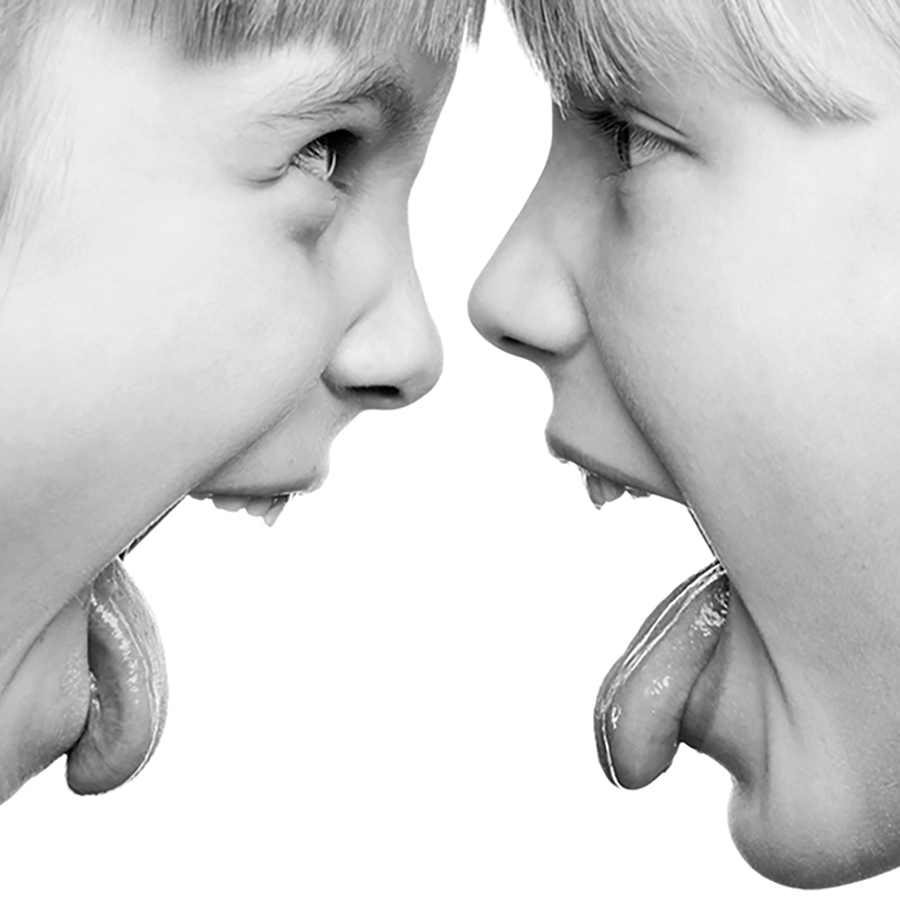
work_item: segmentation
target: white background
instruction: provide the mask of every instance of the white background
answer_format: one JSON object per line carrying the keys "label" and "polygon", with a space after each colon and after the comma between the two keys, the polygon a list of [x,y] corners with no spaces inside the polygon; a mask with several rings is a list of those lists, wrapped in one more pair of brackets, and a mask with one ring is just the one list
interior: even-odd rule
{"label": "white background", "polygon": [[[550,392],[537,368],[494,351],[470,328],[465,311],[468,288],[524,200],[542,166],[549,138],[549,100],[494,8],[479,52],[467,53],[413,198],[413,231],[421,278],[446,346],[445,378],[425,401],[399,413],[366,413],[338,439],[324,490],[291,503],[276,527],[188,500],[130,558],[128,567],[156,610],[167,649],[171,694],[168,728],[156,756],[136,781],[103,798],[78,798],[66,791],[62,761],[23,788],[0,813],[3,897],[548,898],[597,898],[624,891],[640,896],[797,896],[754,874],[733,849],[727,830],[728,775],[684,747],[670,772],[641,793],[618,791],[606,782],[596,761],[591,720],[595,691],[645,616],[678,582],[704,565],[709,555],[684,510],[666,501],[622,499],[598,514],[587,500],[576,471],[549,458],[542,439]],[[900,873],[839,890],[842,898],[897,896]]]}

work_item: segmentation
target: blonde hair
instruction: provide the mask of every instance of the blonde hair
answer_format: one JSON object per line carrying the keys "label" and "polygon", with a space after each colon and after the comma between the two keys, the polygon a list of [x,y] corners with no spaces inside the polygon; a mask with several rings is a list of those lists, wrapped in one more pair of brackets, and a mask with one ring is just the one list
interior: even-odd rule
{"label": "blonde hair", "polygon": [[[589,93],[618,102],[642,80],[658,78],[673,59],[702,71],[733,77],[761,92],[793,117],[823,121],[852,121],[871,117],[875,113],[868,101],[829,75],[826,63],[797,28],[796,15],[808,18],[820,33],[836,27],[826,10],[824,0],[598,0],[502,0],[523,43],[549,81],[558,99],[565,99],[569,85],[576,85]],[[900,4],[895,0],[830,0],[844,3],[862,26],[868,26],[900,55]]]}
{"label": "blonde hair", "polygon": [[133,29],[154,33],[178,47],[187,59],[200,61],[225,58],[249,51],[275,48],[299,39],[313,40],[323,37],[349,49],[371,46],[413,46],[438,56],[456,55],[465,37],[476,39],[483,19],[485,0],[91,0],[101,13],[117,15]]}

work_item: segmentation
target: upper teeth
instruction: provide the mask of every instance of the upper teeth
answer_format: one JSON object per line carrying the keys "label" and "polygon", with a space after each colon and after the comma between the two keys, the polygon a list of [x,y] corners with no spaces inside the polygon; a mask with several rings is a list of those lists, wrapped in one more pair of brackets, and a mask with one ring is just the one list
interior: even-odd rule
{"label": "upper teeth", "polygon": [[595,473],[582,470],[587,491],[591,500],[598,509],[622,496],[625,491],[625,486]]}
{"label": "upper teeth", "polygon": [[222,509],[234,512],[244,509],[252,516],[261,517],[268,526],[274,525],[290,498],[287,494],[278,495],[273,497],[261,497],[245,495],[215,495],[208,495],[216,507]]}

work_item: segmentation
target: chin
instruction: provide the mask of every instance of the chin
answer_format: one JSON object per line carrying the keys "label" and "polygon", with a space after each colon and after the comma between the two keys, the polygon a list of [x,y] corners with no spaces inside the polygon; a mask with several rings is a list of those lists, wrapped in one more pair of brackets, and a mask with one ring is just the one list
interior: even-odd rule
{"label": "chin", "polygon": [[789,815],[763,814],[751,797],[736,789],[729,806],[729,824],[733,841],[745,861],[763,877],[788,887],[811,889],[834,887],[874,877],[896,868],[900,863],[900,845],[889,837],[897,833],[896,825],[859,820],[853,811],[841,813],[820,809],[828,803],[806,803],[801,822]]}

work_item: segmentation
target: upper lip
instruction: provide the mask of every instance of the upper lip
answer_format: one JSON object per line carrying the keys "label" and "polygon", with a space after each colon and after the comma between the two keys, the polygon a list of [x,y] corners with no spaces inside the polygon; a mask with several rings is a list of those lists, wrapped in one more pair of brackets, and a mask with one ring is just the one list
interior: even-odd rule
{"label": "upper lip", "polygon": [[571,461],[584,470],[602,477],[608,480],[638,491],[661,496],[660,491],[644,481],[613,466],[607,465],[592,457],[555,435],[548,433],[546,437],[548,449],[552,456],[562,461]]}
{"label": "upper lip", "polygon": [[328,474],[327,466],[318,466],[305,476],[295,478],[289,482],[249,483],[251,482],[230,484],[223,480],[221,486],[217,485],[215,476],[196,486],[190,491],[191,496],[202,498],[220,496],[266,498],[287,497],[314,492],[322,486]]}
{"label": "upper lip", "polygon": [[314,492],[321,486],[324,479],[315,479],[301,483],[297,482],[288,487],[256,487],[249,489],[244,489],[240,487],[231,487],[209,490],[196,489],[189,494],[196,499],[209,499],[217,497],[236,497],[252,499],[271,499],[288,498]]}

